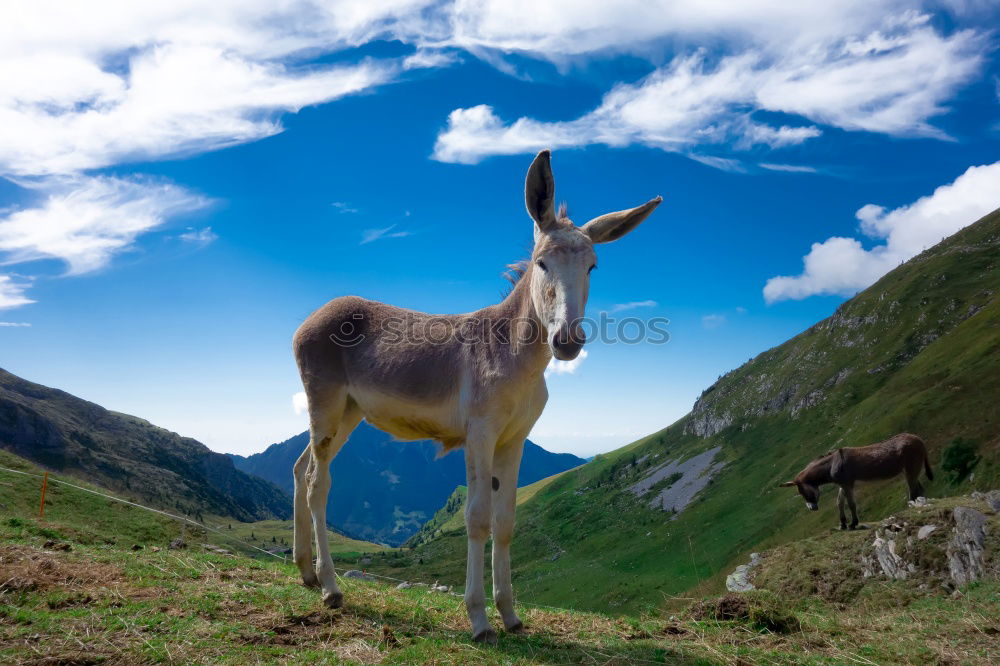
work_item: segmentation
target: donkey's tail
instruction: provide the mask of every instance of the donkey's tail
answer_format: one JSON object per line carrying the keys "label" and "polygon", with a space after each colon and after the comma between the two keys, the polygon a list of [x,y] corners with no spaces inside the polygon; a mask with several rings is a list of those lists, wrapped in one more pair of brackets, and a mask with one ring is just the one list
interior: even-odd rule
{"label": "donkey's tail", "polygon": [[934,478],[928,455],[925,450],[924,461],[924,469],[928,480],[933,481]]}

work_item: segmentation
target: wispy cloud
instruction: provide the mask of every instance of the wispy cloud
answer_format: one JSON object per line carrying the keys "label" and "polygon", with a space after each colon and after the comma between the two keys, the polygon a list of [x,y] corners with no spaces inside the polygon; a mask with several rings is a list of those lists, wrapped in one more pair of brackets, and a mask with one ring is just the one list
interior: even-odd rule
{"label": "wispy cloud", "polygon": [[575,359],[568,361],[560,361],[554,358],[551,359],[544,373],[546,378],[552,375],[574,374],[589,355],[586,349],[580,351],[579,355]]}
{"label": "wispy cloud", "polygon": [[62,260],[68,267],[67,275],[79,275],[106,267],[113,256],[130,248],[140,234],[161,226],[167,219],[203,208],[211,202],[207,199],[173,184],[146,179],[106,177],[102,176],[45,180],[38,190],[45,196],[38,207],[17,210],[0,218],[0,262],[10,265],[48,259]]}
{"label": "wispy cloud", "polygon": [[796,300],[819,294],[850,295],[870,285],[893,268],[997,208],[1000,203],[1000,161],[990,165],[971,167],[950,184],[939,187],[930,195],[919,199],[911,204],[888,211],[880,206],[868,204],[856,212],[862,235],[885,241],[867,250],[857,238],[835,237],[813,244],[809,252],[803,259],[803,272],[795,276],[777,276],[768,280],[763,290],[764,299],[769,303],[790,299]]}
{"label": "wispy cloud", "polygon": [[0,321],[0,327],[15,327],[20,328],[27,327],[31,327],[32,325],[31,323],[19,322],[10,322]]}
{"label": "wispy cloud", "polygon": [[[760,146],[776,149],[798,144],[820,135],[817,123],[846,130],[875,132],[896,136],[947,137],[928,121],[946,110],[944,103],[981,70],[985,39],[977,30],[958,30],[944,36],[929,23],[929,16],[912,12],[885,14],[879,20],[864,11],[862,21],[840,20],[835,31],[819,37],[808,49],[797,39],[747,46],[715,61],[700,51],[679,56],[634,84],[619,85],[606,94],[598,107],[575,120],[541,121],[525,117],[506,123],[487,104],[453,111],[435,146],[434,158],[448,162],[475,163],[488,156],[532,152],[540,148],[602,144],[616,147],[638,144],[684,154],[715,167],[734,171],[742,168],[733,157],[707,156],[695,148],[715,145],[738,151]],[[754,111],[773,111],[801,117],[804,123],[774,127],[754,119]]]}
{"label": "wispy cloud", "polygon": [[330,204],[341,213],[348,214],[354,214],[359,212],[359,209],[350,205],[345,202],[337,201]]}
{"label": "wispy cloud", "polygon": [[722,314],[710,314],[702,317],[702,326],[709,330],[718,328],[725,324],[727,320],[726,316]]}
{"label": "wispy cloud", "polygon": [[13,308],[29,304],[35,302],[25,295],[25,285],[14,282],[10,276],[6,275],[0,275],[0,309]]}
{"label": "wispy cloud", "polygon": [[205,246],[213,242],[219,238],[210,226],[199,229],[190,229],[186,232],[179,235],[179,239],[189,243],[201,246]]}
{"label": "wispy cloud", "polygon": [[768,170],[795,173],[818,173],[817,169],[809,166],[771,163],[758,163],[760,167]]}
{"label": "wispy cloud", "polygon": [[393,238],[400,238],[413,235],[414,232],[405,230],[392,231],[398,226],[394,224],[384,228],[368,229],[363,232],[360,244],[366,244],[384,239]]}
{"label": "wispy cloud", "polygon": [[634,309],[652,307],[657,307],[658,303],[654,300],[642,300],[644,301],[639,301],[615,304],[605,312],[609,314],[613,314]]}

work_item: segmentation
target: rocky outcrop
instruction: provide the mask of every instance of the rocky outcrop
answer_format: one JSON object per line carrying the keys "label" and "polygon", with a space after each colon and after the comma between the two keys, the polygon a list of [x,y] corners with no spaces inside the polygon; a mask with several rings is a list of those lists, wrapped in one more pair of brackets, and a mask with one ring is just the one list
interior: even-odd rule
{"label": "rocky outcrop", "polygon": [[716,455],[721,451],[721,447],[715,447],[683,461],[669,460],[654,467],[639,480],[627,489],[637,496],[642,497],[652,494],[648,502],[650,508],[672,512],[674,516],[680,513],[722,468],[725,464],[714,462]]}
{"label": "rocky outcrop", "polygon": [[967,584],[981,578],[984,572],[984,556],[987,520],[985,515],[977,510],[966,507],[956,507],[953,512],[954,524],[954,534],[947,546],[948,566],[952,581],[959,586]]}
{"label": "rocky outcrop", "polygon": [[750,559],[749,563],[737,566],[735,570],[727,576],[726,583],[727,590],[734,592],[746,592],[756,588],[750,581],[750,576],[752,571],[760,562],[760,553],[752,553]]}
{"label": "rocky outcrop", "polygon": [[[861,569],[865,578],[878,577],[901,580],[913,577],[941,579],[946,587],[958,588],[980,579],[987,574],[988,566],[986,557],[989,528],[989,518],[983,511],[967,506],[957,506],[949,510],[939,512],[922,525],[916,525],[894,517],[886,520],[875,531],[874,539],[861,555]],[[932,501],[910,502],[911,506],[918,509],[934,506]],[[1000,505],[1000,491],[991,491],[990,496],[996,497]],[[982,499],[988,494],[976,493]]]}

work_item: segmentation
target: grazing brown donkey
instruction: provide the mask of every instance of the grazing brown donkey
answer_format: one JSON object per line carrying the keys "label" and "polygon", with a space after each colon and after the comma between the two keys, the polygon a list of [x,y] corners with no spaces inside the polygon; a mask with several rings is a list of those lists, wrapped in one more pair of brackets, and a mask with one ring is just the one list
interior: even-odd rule
{"label": "grazing brown donkey", "polygon": [[[540,152],[527,173],[525,191],[527,211],[533,219],[535,241],[531,259],[510,294],[499,304],[465,315],[429,315],[354,297],[336,298],[311,315],[294,335],[294,351],[308,400],[311,441],[294,467],[294,558],[306,586],[322,586],[324,604],[334,608],[343,605],[327,540],[326,510],[332,460],[362,418],[402,440],[435,439],[447,449],[466,447],[468,494],[465,514],[468,542],[465,601],[475,641],[496,641],[496,635],[487,618],[483,586],[484,544],[492,531],[494,600],[508,632],[523,628],[514,610],[509,551],[513,531],[518,470],[524,441],[548,399],[543,373],[551,357],[569,361],[578,355],[584,342],[580,324],[588,297],[590,273],[597,263],[593,245],[616,240],[637,227],[662,201],[658,197],[637,208],[601,215],[579,228],[556,208],[549,150]],[[313,564],[312,535],[318,549],[317,569]]]}
{"label": "grazing brown donkey", "polygon": [[923,488],[919,481],[920,471],[924,469],[929,480],[934,480],[924,440],[914,434],[901,433],[881,442],[861,447],[839,448],[813,461],[791,481],[783,483],[778,487],[797,487],[810,510],[818,510],[819,490],[821,485],[831,483],[839,484],[838,505],[841,529],[848,529],[844,507],[846,502],[852,512],[852,521],[849,527],[853,530],[858,526],[859,521],[854,494],[855,481],[864,481],[889,479],[905,472],[911,501],[922,495]]}

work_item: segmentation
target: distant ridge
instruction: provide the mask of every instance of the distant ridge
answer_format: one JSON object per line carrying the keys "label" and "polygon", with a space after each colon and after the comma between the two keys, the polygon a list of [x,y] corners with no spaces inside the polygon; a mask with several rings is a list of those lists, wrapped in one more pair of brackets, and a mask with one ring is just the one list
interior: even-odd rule
{"label": "distant ridge", "polygon": [[139,418],[111,411],[62,391],[29,382],[0,368],[0,447],[50,470],[68,474],[157,506],[194,515],[215,514],[243,521],[291,517],[291,502],[282,490],[271,483],[238,470],[226,455],[213,452],[196,440],[178,435]]}
{"label": "distant ridge", "polygon": [[[419,530],[434,514],[458,486],[466,482],[464,451],[460,450],[438,458],[439,446],[432,441],[400,442],[362,421],[332,463],[332,484],[327,513],[329,524],[355,538],[398,546]],[[273,482],[291,495],[293,489],[292,466],[308,443],[308,433],[304,432],[250,457],[231,456],[237,468]],[[521,486],[583,464],[583,459],[571,454],[550,452],[527,440],[518,479]]]}

